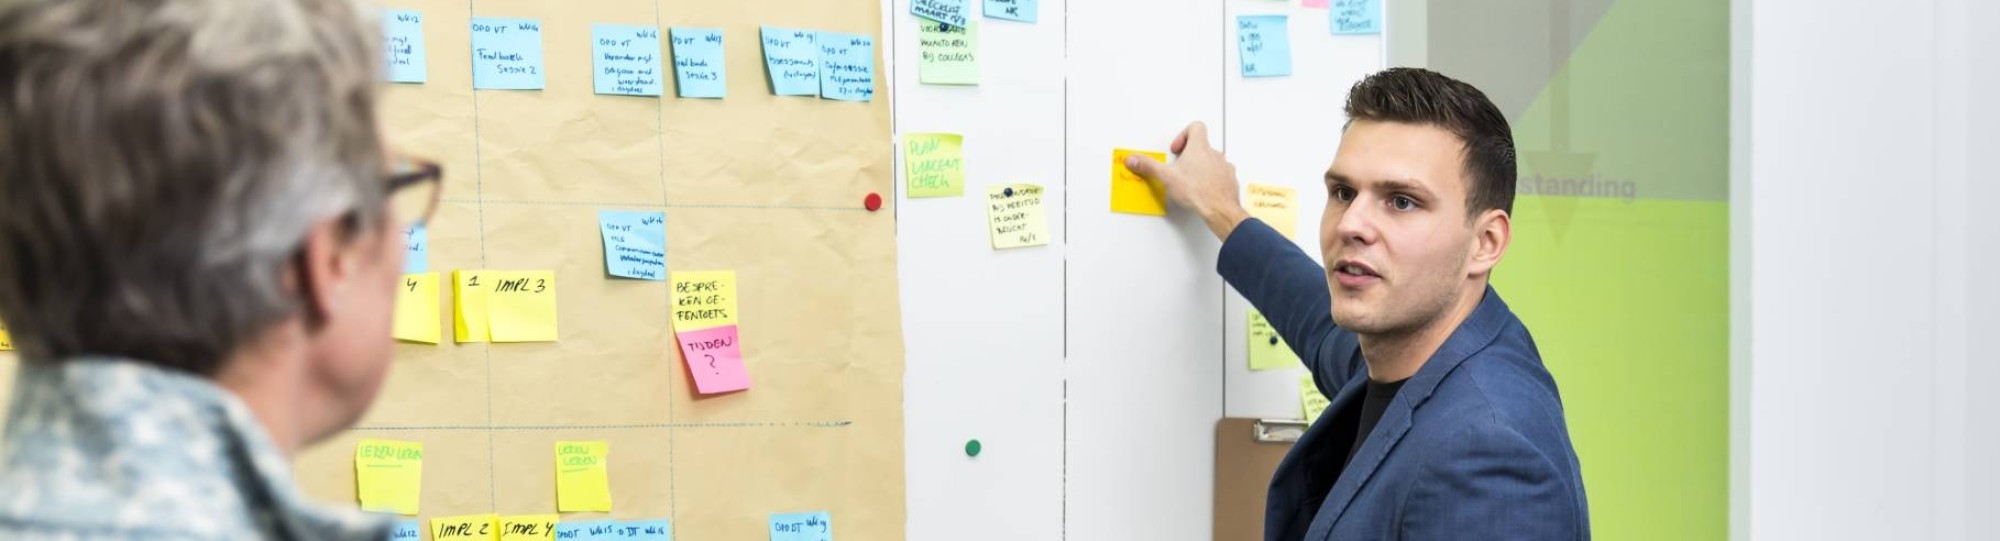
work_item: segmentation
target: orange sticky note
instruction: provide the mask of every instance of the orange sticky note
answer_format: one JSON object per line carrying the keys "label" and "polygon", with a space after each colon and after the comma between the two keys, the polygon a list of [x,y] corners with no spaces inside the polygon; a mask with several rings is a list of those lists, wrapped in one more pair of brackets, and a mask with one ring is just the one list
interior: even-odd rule
{"label": "orange sticky note", "polygon": [[1166,200],[1165,187],[1158,183],[1147,180],[1126,168],[1124,164],[1126,157],[1135,154],[1148,156],[1163,162],[1167,159],[1165,153],[1157,152],[1121,149],[1114,149],[1112,156],[1111,201],[1111,212],[1121,213],[1162,216],[1166,216]]}
{"label": "orange sticky note", "polygon": [[1287,187],[1251,183],[1246,185],[1248,200],[1244,203],[1250,215],[1259,219],[1288,238],[1295,238],[1298,216],[1295,190]]}

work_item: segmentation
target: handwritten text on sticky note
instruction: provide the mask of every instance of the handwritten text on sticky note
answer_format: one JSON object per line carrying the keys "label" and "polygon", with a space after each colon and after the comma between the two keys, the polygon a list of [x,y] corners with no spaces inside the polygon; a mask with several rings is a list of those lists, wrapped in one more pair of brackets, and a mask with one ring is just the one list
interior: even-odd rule
{"label": "handwritten text on sticky note", "polygon": [[674,311],[674,327],[677,331],[702,329],[737,324],[737,278],[734,271],[691,271],[672,273]]}
{"label": "handwritten text on sticky note", "polygon": [[1332,34],[1379,34],[1382,30],[1383,13],[1381,0],[1334,0],[1329,13]]}
{"label": "handwritten text on sticky note", "polygon": [[678,95],[683,98],[724,98],[727,92],[727,82],[723,31],[715,28],[672,28],[670,32],[678,91]]}
{"label": "handwritten text on sticky note", "polygon": [[683,356],[695,381],[698,394],[711,394],[744,390],[750,387],[749,377],[742,356],[737,325],[726,325],[718,327],[684,331],[676,330],[676,336],[682,348]]}
{"label": "handwritten text on sticky note", "polygon": [[843,101],[871,101],[874,94],[874,40],[870,35],[830,32],[820,32],[817,42],[820,50],[819,63],[820,97],[828,99]]}
{"label": "handwritten text on sticky note", "polygon": [[833,537],[830,515],[827,511],[816,511],[812,512],[788,513],[775,513],[770,516],[770,541],[832,541]]}
{"label": "handwritten text on sticky note", "polygon": [[421,14],[416,10],[389,9],[384,11],[383,57],[389,81],[397,83],[424,83],[427,79],[427,62]]}
{"label": "handwritten text on sticky note", "polygon": [[1300,359],[1265,317],[1256,309],[1249,309],[1247,319],[1248,362],[1251,370],[1256,371],[1278,369],[1297,368],[1302,366]]}
{"label": "handwritten text on sticky note", "polygon": [[432,540],[437,541],[493,541],[499,533],[499,520],[497,514],[485,514],[436,518],[432,519]]}
{"label": "handwritten text on sticky note", "polygon": [[964,169],[961,135],[944,133],[918,133],[904,135],[905,145],[905,171],[908,196],[913,198],[936,197],[954,197],[962,195],[964,187]]}
{"label": "handwritten text on sticky note", "polygon": [[558,338],[556,281],[553,271],[488,271],[491,286],[486,295],[489,328],[492,342],[554,342]]}
{"label": "handwritten text on sticky note", "polygon": [[1166,216],[1166,199],[1164,186],[1144,178],[1126,168],[1124,164],[1126,157],[1134,154],[1143,155],[1163,162],[1167,159],[1165,153],[1122,149],[1114,149],[1111,164],[1112,169],[1110,205],[1113,212],[1122,213],[1161,216]]}
{"label": "handwritten text on sticky note", "polygon": [[1237,31],[1242,77],[1269,77],[1290,75],[1292,71],[1292,58],[1287,16],[1283,15],[1238,16]]}
{"label": "handwritten text on sticky note", "polygon": [[537,515],[508,516],[499,518],[501,541],[545,541],[554,540],[556,527],[560,520],[559,515],[550,514]]}
{"label": "handwritten text on sticky note", "polygon": [[980,80],[979,66],[978,27],[977,23],[966,25],[946,25],[932,21],[920,21],[919,48],[919,78],[921,84],[954,85],[978,85]]}
{"label": "handwritten text on sticky note", "polygon": [[421,523],[415,520],[403,520],[397,522],[393,527],[389,537],[390,541],[422,541],[422,528]]}
{"label": "handwritten text on sticky note", "polygon": [[594,24],[592,28],[593,44],[592,52],[595,93],[610,95],[659,96],[662,92],[663,67],[658,27],[632,25]]}
{"label": "handwritten text on sticky note", "polygon": [[397,291],[395,310],[393,317],[393,337],[399,340],[432,344],[441,342],[440,277],[436,272],[402,275],[402,284]]}
{"label": "handwritten text on sticky note", "polygon": [[423,445],[417,442],[365,439],[356,444],[355,465],[357,477],[357,494],[362,509],[370,511],[392,512],[407,515],[418,515],[423,461]]}
{"label": "handwritten text on sticky note", "polygon": [[1037,21],[1039,0],[984,0],[984,6],[983,13],[985,17],[1033,23]]}
{"label": "handwritten text on sticky note", "polygon": [[1259,219],[1288,238],[1295,238],[1298,219],[1298,213],[1295,190],[1287,187],[1251,183],[1246,185],[1248,200],[1245,205],[1250,215]]}
{"label": "handwritten text on sticky note", "polygon": [[987,195],[988,213],[992,247],[996,249],[1004,249],[1044,245],[1048,243],[1048,226],[1043,199],[1043,187],[1033,184],[1008,184],[989,187]]}
{"label": "handwritten text on sticky note", "polygon": [[1330,400],[1319,391],[1311,374],[1306,374],[1300,380],[1300,391],[1301,401],[1304,418],[1309,421],[1318,419],[1322,413],[1330,404]]}
{"label": "handwritten text on sticky note", "polygon": [[562,512],[608,512],[612,510],[608,482],[608,443],[601,441],[558,441],[555,445],[555,462],[558,498],[558,510]]}
{"label": "handwritten text on sticky note", "polygon": [[821,85],[818,64],[820,53],[817,43],[818,31],[773,27],[766,26],[761,29],[762,47],[772,88],[775,95],[788,96],[814,96],[819,94]]}
{"label": "handwritten text on sticky note", "polygon": [[472,18],[471,23],[474,89],[545,89],[545,76],[541,27],[539,21],[528,19]]}
{"label": "handwritten text on sticky note", "polygon": [[970,6],[968,0],[911,0],[911,14],[927,19],[956,26],[962,26],[968,23]]}
{"label": "handwritten text on sticky note", "polygon": [[403,231],[404,242],[405,248],[403,274],[413,274],[429,272],[428,241],[428,235],[427,228],[420,225]]}
{"label": "handwritten text on sticky note", "polygon": [[665,280],[665,217],[662,211],[627,211],[601,210],[599,214],[601,234],[605,253],[607,272],[613,276],[653,280]]}
{"label": "handwritten text on sticky note", "polygon": [[452,272],[454,327],[455,341],[460,343],[475,342],[487,342],[491,339],[486,291],[492,281],[484,276],[485,271],[473,270],[456,270]]}

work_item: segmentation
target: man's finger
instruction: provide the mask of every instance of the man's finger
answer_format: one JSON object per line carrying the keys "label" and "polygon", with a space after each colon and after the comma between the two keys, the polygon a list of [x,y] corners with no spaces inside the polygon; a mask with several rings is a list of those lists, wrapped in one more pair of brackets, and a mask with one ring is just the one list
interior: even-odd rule
{"label": "man's finger", "polygon": [[1197,148],[1208,148],[1209,142],[1206,125],[1200,121],[1195,121],[1189,125],[1187,129],[1182,133],[1182,138],[1177,146],[1181,148],[1180,152],[1184,152],[1187,146],[1192,145],[1197,145]]}
{"label": "man's finger", "polygon": [[1165,164],[1149,156],[1138,154],[1133,154],[1126,157],[1124,165],[1127,169],[1140,176],[1147,179],[1157,181],[1161,180],[1166,168]]}
{"label": "man's finger", "polygon": [[1176,137],[1170,146],[1170,151],[1174,154],[1178,155],[1184,152],[1188,139],[1188,129],[1184,128]]}

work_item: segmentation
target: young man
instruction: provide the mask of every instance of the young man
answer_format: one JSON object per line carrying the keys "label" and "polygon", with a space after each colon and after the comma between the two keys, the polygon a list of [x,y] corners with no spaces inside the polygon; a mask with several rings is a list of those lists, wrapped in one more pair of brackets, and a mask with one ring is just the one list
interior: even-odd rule
{"label": "young man", "polygon": [[1218,265],[1220,274],[1262,312],[1308,365],[1321,391],[1335,398],[1279,466],[1268,494],[1266,540],[1437,539],[1588,540],[1587,506],[1579,465],[1567,433],[1559,394],[1527,331],[1487,282],[1511,241],[1510,213],[1515,192],[1515,151],[1507,120],[1477,88],[1428,70],[1397,68],[1372,75],[1352,87],[1344,110],[1350,120],[1325,180],[1329,197],[1320,232],[1323,268],[1240,206],[1234,168],[1209,143],[1204,125],[1192,124],[1172,145],[1179,158],[1172,166],[1139,156],[1125,166],[1164,185],[1177,206],[1196,212],[1223,242]]}

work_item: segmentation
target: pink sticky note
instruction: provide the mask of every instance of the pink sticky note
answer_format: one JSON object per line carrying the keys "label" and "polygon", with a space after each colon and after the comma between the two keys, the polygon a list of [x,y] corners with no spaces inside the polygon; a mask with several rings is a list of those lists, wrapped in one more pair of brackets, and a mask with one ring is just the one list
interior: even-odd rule
{"label": "pink sticky note", "polygon": [[1308,8],[1327,8],[1329,5],[1329,0],[1303,0],[1302,5]]}
{"label": "pink sticky note", "polygon": [[683,354],[700,394],[711,394],[743,390],[750,388],[750,381],[742,360],[736,324],[677,333]]}

